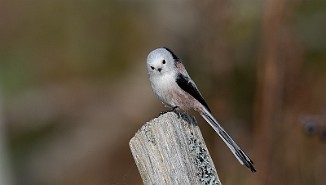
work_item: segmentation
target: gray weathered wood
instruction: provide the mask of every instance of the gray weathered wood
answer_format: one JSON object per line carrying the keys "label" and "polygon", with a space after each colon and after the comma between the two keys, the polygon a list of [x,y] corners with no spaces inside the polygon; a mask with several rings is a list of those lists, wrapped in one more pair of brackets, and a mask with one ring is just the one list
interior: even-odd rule
{"label": "gray weathered wood", "polygon": [[129,145],[144,184],[153,184],[157,185],[164,184],[170,185],[175,184],[208,184],[221,185],[215,167],[208,151],[199,128],[194,118],[183,112],[180,116],[173,112],[169,112],[152,120],[141,127],[130,141]]}

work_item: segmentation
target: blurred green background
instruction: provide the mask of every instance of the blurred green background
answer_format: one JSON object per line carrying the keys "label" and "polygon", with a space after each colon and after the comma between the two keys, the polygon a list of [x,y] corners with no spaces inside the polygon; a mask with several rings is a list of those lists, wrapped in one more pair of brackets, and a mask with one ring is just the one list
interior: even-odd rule
{"label": "blurred green background", "polygon": [[191,112],[197,118],[223,185],[242,184],[269,185],[274,184],[325,185],[326,144],[326,0],[247,0],[169,1],[113,0],[109,1],[97,0],[90,1],[58,0],[1,0],[0,6],[0,185],[104,185],[143,184],[128,146],[129,140],[141,125],[158,115],[164,108],[152,93],[147,77],[145,65],[147,54],[154,48],[165,46],[170,48],[181,58],[218,120],[254,161],[258,171],[255,175],[239,164],[220,139],[197,113]]}

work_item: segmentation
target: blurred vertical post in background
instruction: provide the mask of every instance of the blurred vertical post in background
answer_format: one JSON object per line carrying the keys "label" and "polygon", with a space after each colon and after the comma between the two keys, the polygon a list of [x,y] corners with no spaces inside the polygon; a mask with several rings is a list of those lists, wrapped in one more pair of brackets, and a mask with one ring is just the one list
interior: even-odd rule
{"label": "blurred vertical post in background", "polygon": [[3,111],[2,97],[1,88],[0,91],[0,184],[3,185],[12,185],[11,178],[11,168],[9,165],[7,149],[8,148],[7,143],[7,135],[4,124]]}
{"label": "blurred vertical post in background", "polygon": [[[263,171],[257,178],[261,180],[256,184],[266,184],[264,185],[275,184],[270,182],[274,178],[271,176],[273,163],[272,159],[275,137],[279,136],[274,132],[278,126],[282,122],[281,118],[282,114],[282,90],[284,87],[283,77],[284,79],[284,66],[286,62],[284,59],[283,53],[280,53],[283,41],[284,41],[282,35],[284,34],[283,30],[285,5],[286,7],[285,0],[266,0],[263,5],[262,24],[262,46],[259,50],[258,54],[259,60],[257,64],[257,84],[255,112],[256,117],[255,122],[255,136],[254,138],[256,151],[259,157],[256,161],[258,171]],[[286,48],[285,49],[284,53],[287,53]]]}

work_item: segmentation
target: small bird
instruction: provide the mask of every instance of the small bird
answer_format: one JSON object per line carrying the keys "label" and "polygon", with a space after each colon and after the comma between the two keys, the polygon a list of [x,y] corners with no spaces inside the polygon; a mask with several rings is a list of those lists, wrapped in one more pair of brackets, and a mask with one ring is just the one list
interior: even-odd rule
{"label": "small bird", "polygon": [[194,82],[190,77],[181,61],[170,49],[164,47],[162,48],[158,48],[150,52],[147,58],[147,67],[149,79],[153,90],[155,94],[166,106],[170,107],[172,112],[178,109],[185,110],[192,109],[196,111],[206,120],[222,139],[224,141],[231,151],[241,164],[249,168],[252,172],[256,172],[253,162],[221,126],[212,115],[210,110]]}

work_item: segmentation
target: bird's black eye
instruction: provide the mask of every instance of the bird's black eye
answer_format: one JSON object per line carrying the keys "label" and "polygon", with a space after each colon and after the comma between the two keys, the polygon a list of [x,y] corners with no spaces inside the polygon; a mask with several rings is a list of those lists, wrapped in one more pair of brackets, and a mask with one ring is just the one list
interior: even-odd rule
{"label": "bird's black eye", "polygon": [[153,71],[155,69],[152,65],[151,68]]}
{"label": "bird's black eye", "polygon": [[163,59],[162,64],[165,64],[167,62],[164,60]]}

